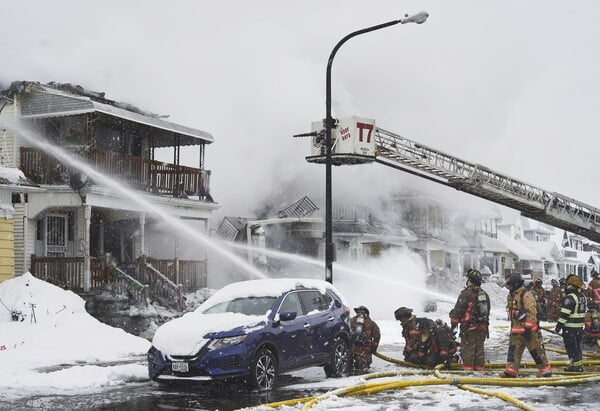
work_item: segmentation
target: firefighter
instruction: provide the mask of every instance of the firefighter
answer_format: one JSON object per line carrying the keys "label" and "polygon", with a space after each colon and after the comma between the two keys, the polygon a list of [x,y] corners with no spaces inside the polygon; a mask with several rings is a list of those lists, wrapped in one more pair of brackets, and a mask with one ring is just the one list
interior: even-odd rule
{"label": "firefighter", "polygon": [[364,306],[360,306],[353,309],[358,314],[351,319],[351,326],[353,337],[352,365],[354,370],[361,371],[368,369],[372,362],[372,354],[376,352],[380,339],[380,330],[377,324],[371,319],[369,310]]}
{"label": "firefighter", "polygon": [[561,303],[562,305],[562,301],[566,296],[566,290],[565,292],[566,284],[566,279],[564,278],[560,278],[559,281],[559,285],[561,292]]}
{"label": "firefighter", "polygon": [[406,307],[399,307],[394,313],[395,318],[402,324],[402,335],[405,340],[405,347],[403,351],[404,360],[417,363],[418,361],[418,357],[416,353],[416,346],[420,343],[422,328],[416,326],[423,321],[417,321],[416,316],[412,314],[413,310]]}
{"label": "firefighter", "polygon": [[570,363],[565,369],[565,371],[576,372],[583,372],[582,341],[585,322],[585,315],[587,311],[587,299],[582,291],[585,286],[580,278],[576,275],[571,274],[567,277],[566,284],[566,288],[567,296],[564,298],[557,323],[555,328],[555,332],[562,333],[563,340]]}
{"label": "firefighter", "polygon": [[584,338],[586,342],[593,343],[600,338],[600,313],[597,308],[592,308],[585,314],[585,319]]}
{"label": "firefighter", "polygon": [[449,314],[453,330],[460,324],[460,331],[459,335],[461,339],[460,348],[463,365],[463,370],[468,372],[477,371],[483,371],[485,363],[484,343],[489,334],[488,326],[489,324],[490,302],[489,296],[485,291],[481,289],[482,278],[481,274],[478,270],[470,269],[466,273],[467,279],[466,286],[459,295],[456,304]]}
{"label": "firefighter", "polygon": [[556,322],[558,318],[561,304],[562,302],[562,292],[558,281],[552,278],[551,282],[552,288],[548,291],[546,299],[548,303],[547,314],[547,321],[552,322]]}
{"label": "firefighter", "polygon": [[525,348],[527,348],[535,362],[542,377],[548,377],[553,375],[542,343],[537,315],[536,299],[532,292],[526,290],[524,286],[524,280],[520,274],[515,273],[510,275],[505,285],[509,290],[509,294],[507,298],[507,308],[509,319],[511,323],[506,370],[500,373],[500,376],[506,378],[513,378],[518,376],[522,355]]}
{"label": "firefighter", "polygon": [[448,325],[440,319],[438,319],[433,323],[435,324],[431,330],[431,347],[425,360],[425,366],[432,368],[439,364],[445,364],[448,368],[452,362],[456,362],[458,358],[456,354],[457,353],[458,345],[454,337],[454,333]]}
{"label": "firefighter", "polygon": [[599,273],[593,268],[591,274],[592,280],[588,283],[587,293],[589,308],[593,306],[600,309],[600,282]]}
{"label": "firefighter", "polygon": [[536,279],[532,281],[532,285],[530,289],[534,294],[536,298],[537,303],[538,315],[538,321],[547,321],[547,307],[546,294],[544,289],[542,285],[542,279]]}

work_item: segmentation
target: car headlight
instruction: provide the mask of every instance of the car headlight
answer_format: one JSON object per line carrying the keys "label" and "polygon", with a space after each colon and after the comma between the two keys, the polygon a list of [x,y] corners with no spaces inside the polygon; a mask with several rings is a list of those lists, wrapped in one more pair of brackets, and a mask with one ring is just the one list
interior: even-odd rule
{"label": "car headlight", "polygon": [[238,336],[214,339],[209,345],[208,348],[211,350],[224,348],[232,346],[239,344],[243,342],[247,339],[247,335],[242,335]]}

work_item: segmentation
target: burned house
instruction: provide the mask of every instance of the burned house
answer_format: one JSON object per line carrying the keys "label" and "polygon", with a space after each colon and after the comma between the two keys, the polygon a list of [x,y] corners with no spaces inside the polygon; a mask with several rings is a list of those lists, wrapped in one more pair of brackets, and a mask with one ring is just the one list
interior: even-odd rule
{"label": "burned house", "polygon": [[[14,196],[15,275],[29,271],[36,276],[85,293],[103,284],[118,281],[139,291],[161,293],[170,298],[181,298],[181,289],[193,289],[206,286],[206,259],[201,247],[188,257],[182,253],[180,234],[143,204],[150,204],[206,234],[211,213],[218,207],[210,195],[210,171],[204,168],[205,147],[215,140],[209,133],[167,121],[161,116],[141,110],[131,105],[110,100],[100,93],[69,84],[26,82],[20,81],[1,92],[5,103],[0,114],[0,165],[19,168],[27,178],[37,184],[41,190]],[[132,201],[106,182],[98,181],[73,165],[73,158],[85,163],[110,181],[123,186],[144,201]],[[183,165],[181,159],[182,148],[197,159],[195,166]],[[41,141],[64,151],[65,155],[57,155],[44,148]],[[172,162],[161,161],[157,156],[171,150]]]}

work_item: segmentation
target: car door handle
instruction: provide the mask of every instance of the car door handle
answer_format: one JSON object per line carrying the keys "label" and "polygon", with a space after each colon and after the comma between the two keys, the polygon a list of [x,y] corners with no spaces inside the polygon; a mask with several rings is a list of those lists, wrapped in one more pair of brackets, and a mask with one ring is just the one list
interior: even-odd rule
{"label": "car door handle", "polygon": [[302,326],[305,328],[309,328],[310,327],[310,323],[306,323]]}
{"label": "car door handle", "polygon": [[335,317],[331,316],[333,317],[329,317],[328,320],[329,321],[334,321],[335,319]]}

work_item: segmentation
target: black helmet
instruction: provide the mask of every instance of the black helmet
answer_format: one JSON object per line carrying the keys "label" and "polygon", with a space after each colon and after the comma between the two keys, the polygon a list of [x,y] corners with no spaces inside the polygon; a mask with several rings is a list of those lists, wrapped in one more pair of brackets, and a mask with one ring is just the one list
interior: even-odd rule
{"label": "black helmet", "polygon": [[405,307],[399,307],[394,313],[395,319],[399,321],[405,320],[409,319],[412,315],[413,310],[409,308]]}
{"label": "black helmet", "polygon": [[364,306],[362,305],[353,309],[358,315],[361,312],[363,312],[368,315],[370,315],[370,313],[368,309]]}
{"label": "black helmet", "polygon": [[483,282],[481,273],[477,270],[473,269],[469,269],[466,275],[469,280],[474,284],[477,285],[481,285],[482,281]]}
{"label": "black helmet", "polygon": [[510,275],[505,284],[505,287],[509,289],[510,290],[514,290],[520,287],[524,284],[524,281],[522,277],[519,273],[514,273]]}
{"label": "black helmet", "polygon": [[437,325],[436,322],[430,319],[426,318],[419,318],[417,321],[416,328],[421,331],[430,331],[436,328]]}
{"label": "black helmet", "polygon": [[559,285],[563,286],[566,285],[566,279],[564,278],[560,278],[559,281]]}

